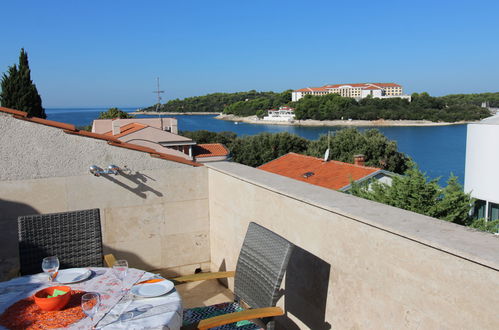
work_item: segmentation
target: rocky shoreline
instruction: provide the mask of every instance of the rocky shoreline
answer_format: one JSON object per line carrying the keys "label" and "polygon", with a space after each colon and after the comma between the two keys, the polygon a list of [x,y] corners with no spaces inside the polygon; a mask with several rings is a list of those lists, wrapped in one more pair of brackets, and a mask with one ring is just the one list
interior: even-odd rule
{"label": "rocky shoreline", "polygon": [[219,112],[166,112],[146,111],[135,111],[133,112],[129,112],[129,114],[134,115],[218,115],[221,113]]}
{"label": "rocky shoreline", "polygon": [[279,122],[260,119],[256,116],[242,117],[231,115],[220,114],[219,112],[166,112],[144,111],[129,112],[133,115],[175,115],[218,115],[214,118],[222,120],[254,124],[273,125],[298,126],[381,126],[439,126],[456,125],[469,123],[469,121],[449,122],[435,122],[424,120],[386,120],[382,119],[370,121],[366,120],[322,120],[324,121],[310,119],[304,120],[295,120],[291,122]]}
{"label": "rocky shoreline", "polygon": [[324,120],[324,121],[308,119],[309,120],[296,120],[292,122],[285,122],[267,121],[254,116],[244,117],[240,117],[233,115],[225,115],[221,114],[214,118],[218,119],[237,122],[243,122],[253,124],[278,125],[297,126],[374,126],[439,126],[456,125],[469,123],[469,121],[463,121],[450,123],[448,122],[434,122],[423,120],[383,120],[383,119],[371,121],[363,120]]}

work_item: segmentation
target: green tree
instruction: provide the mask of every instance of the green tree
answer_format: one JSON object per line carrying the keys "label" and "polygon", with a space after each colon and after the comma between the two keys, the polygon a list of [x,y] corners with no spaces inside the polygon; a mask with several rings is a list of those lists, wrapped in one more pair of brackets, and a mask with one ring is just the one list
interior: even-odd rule
{"label": "green tree", "polygon": [[[250,113],[244,115],[255,115],[256,111],[260,109],[267,102],[272,106],[278,106],[286,104],[291,101],[291,89],[281,93],[269,92],[258,92],[254,89],[246,92],[228,93],[214,93],[201,96],[189,97],[181,100],[179,99],[171,100],[161,106],[160,111],[167,112],[221,112],[232,113],[238,115],[242,115],[231,111],[236,111],[230,109],[226,112],[225,109],[238,102],[247,102],[259,98],[259,102],[248,104],[238,109]],[[146,111],[151,110],[155,110],[155,105],[142,110]]]}
{"label": "green tree", "polygon": [[273,134],[267,133],[262,133],[252,136],[246,136],[236,139],[233,143],[228,146],[233,156],[233,161],[250,166],[256,167],[277,158],[290,152],[303,153],[307,149],[309,142],[308,140],[286,132]]}
{"label": "green tree", "polygon": [[[491,94],[465,98],[457,96],[451,98],[443,97],[433,97],[424,92],[420,94],[416,93],[412,94],[412,102],[397,97],[385,99],[367,97],[358,101],[352,98],[346,98],[334,93],[321,96],[308,95],[290,105],[295,108],[296,119],[334,120],[343,119],[370,120],[384,119],[395,120],[423,120],[455,122],[465,120],[478,120],[490,116],[489,111],[476,105],[477,100],[486,100],[495,105],[496,95]],[[470,102],[462,102],[466,99]]]}
{"label": "green tree", "polygon": [[110,119],[121,118],[125,119],[130,118],[134,118],[134,116],[130,115],[126,112],[114,107],[109,109],[105,112],[101,112],[99,115],[98,119]]}
{"label": "green tree", "polygon": [[261,119],[265,117],[266,112],[263,110],[257,110],[256,112],[256,116]]}
{"label": "green tree", "polygon": [[469,194],[464,193],[456,177],[452,175],[445,188],[441,188],[438,184],[438,179],[428,180],[427,176],[419,170],[415,164],[411,163],[409,168],[403,176],[396,176],[392,178],[391,184],[382,183],[378,181],[374,181],[360,184],[353,182],[350,193],[356,196],[372,200],[396,207],[463,225],[470,224],[469,212],[471,208],[473,201]]}
{"label": "green tree", "polygon": [[76,127],[78,130],[91,132],[92,130],[92,125],[84,125],[82,126],[76,126]]}
{"label": "green tree", "polygon": [[4,107],[10,108],[27,112],[30,117],[32,116],[42,118],[46,118],[45,110],[42,106],[42,101],[35,84],[32,82],[28,59],[28,55],[23,48],[20,53],[18,66],[14,65],[9,67],[7,73],[3,74],[1,83],[0,104]]}
{"label": "green tree", "polygon": [[265,112],[270,109],[279,107],[290,103],[291,99],[291,90],[288,90],[281,93],[276,93],[270,92],[262,93],[255,98],[251,99],[246,99],[235,103],[229,104],[225,107],[223,112],[227,114],[233,114],[239,116],[250,116],[255,115],[259,113]]}
{"label": "green tree", "polygon": [[379,167],[400,174],[404,173],[408,167],[409,158],[404,154],[398,151],[397,145],[395,141],[391,141],[378,130],[372,129],[361,132],[354,128],[347,128],[336,132],[333,136],[322,135],[318,140],[311,141],[306,152],[309,155],[322,158],[327,148],[330,147],[330,158],[336,160],[344,162],[353,163],[353,156],[356,154],[364,154],[367,166]]}
{"label": "green tree", "polygon": [[438,201],[433,216],[440,219],[467,226],[471,224],[471,218],[469,214],[471,206],[474,202],[470,195],[463,192],[463,188],[457,180],[457,177],[452,174],[447,182],[447,186],[442,189],[442,196]]}
{"label": "green tree", "polygon": [[225,132],[213,132],[205,130],[200,130],[196,131],[180,131],[179,134],[180,135],[187,137],[195,141],[199,144],[215,143],[219,143],[223,144],[228,147],[230,146],[233,141],[237,138],[237,134],[233,132],[223,131]]}

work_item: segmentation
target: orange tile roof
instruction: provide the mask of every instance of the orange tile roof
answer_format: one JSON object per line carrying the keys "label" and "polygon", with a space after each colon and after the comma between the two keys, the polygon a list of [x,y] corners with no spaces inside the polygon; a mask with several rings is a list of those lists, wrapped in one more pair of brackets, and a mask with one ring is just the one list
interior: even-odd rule
{"label": "orange tile roof", "polygon": [[153,149],[129,143],[122,142],[115,137],[103,134],[93,133],[83,130],[79,130],[73,125],[44,119],[36,117],[28,117],[27,113],[22,111],[1,107],[0,108],[0,112],[10,114],[15,118],[61,129],[66,133],[107,141],[109,145],[149,153],[151,157],[159,158],[198,167],[204,165],[180,157],[158,152]]}
{"label": "orange tile roof", "polygon": [[227,156],[229,153],[228,149],[222,144],[216,143],[212,144],[200,144],[193,146],[193,153],[196,158],[205,157],[214,157]]}
{"label": "orange tile roof", "polygon": [[322,87],[328,89],[334,88],[338,88],[342,86],[346,86],[359,87],[366,89],[368,89],[373,86],[376,87],[382,88],[391,87],[401,87],[403,86],[393,83],[356,83],[352,84],[347,83],[343,84],[329,84]]}
{"label": "orange tile roof", "polygon": [[117,138],[127,135],[140,130],[149,126],[137,123],[131,123],[120,127],[120,133],[114,136],[112,130],[105,133],[104,134],[104,135],[113,136]]}
{"label": "orange tile roof", "polygon": [[294,92],[305,92],[322,91],[327,91],[327,89],[323,87],[306,87],[308,88],[297,89],[299,90],[294,90]]}
{"label": "orange tile roof", "polygon": [[382,87],[402,87],[401,85],[394,83],[373,83],[371,84],[377,86]]}
{"label": "orange tile roof", "polygon": [[288,154],[262,165],[258,168],[262,170],[305,182],[327,188],[338,190],[350,184],[351,180],[356,181],[363,178],[368,175],[381,170],[382,169],[371,167],[361,166],[332,160],[324,163],[323,159],[294,153],[288,153]]}
{"label": "orange tile roof", "polygon": [[351,84],[347,83],[345,84],[340,84],[326,85],[323,87],[328,89],[333,88],[338,88],[342,86],[360,87],[364,87],[367,85],[363,83],[357,83]]}

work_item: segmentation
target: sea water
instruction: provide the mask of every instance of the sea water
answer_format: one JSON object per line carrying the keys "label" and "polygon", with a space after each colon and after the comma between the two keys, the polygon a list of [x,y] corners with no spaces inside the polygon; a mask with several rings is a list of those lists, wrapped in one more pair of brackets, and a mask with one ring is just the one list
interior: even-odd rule
{"label": "sea water", "polygon": [[[462,185],[464,181],[464,173],[466,142],[466,125],[448,125],[450,126],[398,127],[358,127],[360,131],[372,128],[378,129],[388,138],[397,142],[399,150],[411,157],[430,178],[440,178],[439,184],[444,184],[452,173],[458,177]],[[343,127],[323,127],[272,125],[237,123],[215,119],[215,115],[177,115],[168,117],[177,117],[179,130],[191,131],[203,129],[216,132],[231,131],[240,136],[245,135],[253,135],[263,132],[275,133],[280,132],[287,132],[301,136],[308,139],[316,139],[322,134],[341,129]],[[100,112],[106,111],[106,108],[88,108],[54,109],[46,109],[47,119],[73,124],[77,126],[91,125],[92,121],[98,117]],[[130,112],[137,108],[122,108],[122,110]],[[149,118],[152,116],[138,115],[137,118]]]}

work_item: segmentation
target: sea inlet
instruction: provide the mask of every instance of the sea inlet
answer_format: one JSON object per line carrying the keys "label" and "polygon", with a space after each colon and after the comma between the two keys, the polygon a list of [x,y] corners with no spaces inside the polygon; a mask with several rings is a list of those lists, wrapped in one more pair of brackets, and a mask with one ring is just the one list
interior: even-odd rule
{"label": "sea inlet", "polygon": [[[452,173],[458,177],[462,185],[464,181],[465,153],[466,149],[466,125],[448,125],[450,126],[386,127],[358,127],[360,131],[373,128],[379,129],[388,138],[397,142],[399,150],[407,154],[418,164],[419,168],[431,178],[440,178],[439,183],[443,185]],[[215,119],[215,115],[174,115],[178,120],[178,126],[180,130],[191,131],[203,129],[216,132],[231,131],[240,136],[247,135],[253,135],[263,132],[275,133],[280,132],[287,132],[301,136],[308,139],[316,139],[322,134],[333,132],[343,128],[338,126],[330,127],[288,126],[280,125],[268,125],[240,123]],[[99,113],[108,110],[104,108],[80,108],[54,109],[46,108],[47,119],[73,124],[77,126],[89,125],[98,117]],[[121,108],[125,111],[133,111],[137,108]],[[151,116],[139,115],[138,118]]]}

